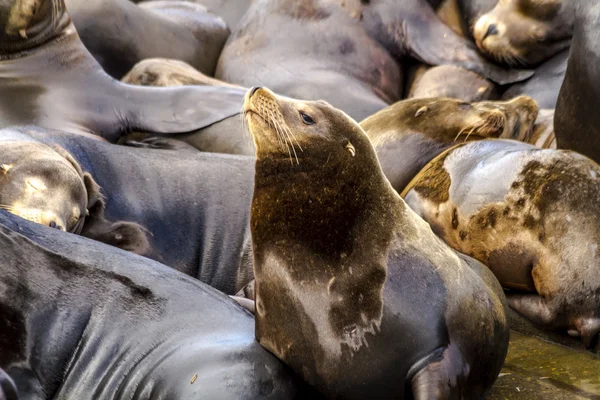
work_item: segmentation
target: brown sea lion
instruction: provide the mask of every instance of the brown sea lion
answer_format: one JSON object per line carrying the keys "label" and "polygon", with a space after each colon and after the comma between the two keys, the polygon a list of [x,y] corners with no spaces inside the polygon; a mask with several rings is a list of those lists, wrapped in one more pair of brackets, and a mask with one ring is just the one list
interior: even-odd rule
{"label": "brown sea lion", "polygon": [[238,114],[245,90],[223,87],[193,86],[174,88],[150,88],[122,84],[107,75],[81,42],[66,10],[63,0],[7,0],[0,3],[0,127],[32,124],[79,134],[97,135],[114,142],[123,134],[134,130],[164,134],[193,131]]}
{"label": "brown sea lion", "polygon": [[462,66],[500,83],[519,81],[531,76],[531,72],[502,69],[484,60],[465,38],[461,38],[439,21],[430,5],[423,0],[405,0],[398,2],[386,0],[363,2],[356,0],[255,0],[236,30],[231,35],[220,58],[216,74],[217,78],[248,87],[258,84],[268,86],[282,95],[310,100],[323,99],[346,112],[356,120],[361,120],[402,98],[402,70],[398,62],[408,56],[432,65],[451,64]]}
{"label": "brown sea lion", "polygon": [[500,0],[493,9],[479,18],[475,24],[473,34],[478,47],[486,56],[495,61],[506,65],[522,67],[536,66],[562,51],[569,48],[573,31],[574,13],[573,0]]}
{"label": "brown sea lion", "polygon": [[584,345],[590,349],[597,343],[600,332],[600,202],[600,167],[590,159],[574,152],[538,149],[528,144],[503,140],[486,140],[464,144],[446,151],[429,163],[405,189],[405,200],[419,215],[429,222],[436,233],[455,249],[474,257],[490,267],[503,286],[523,293],[509,292],[508,300],[511,307],[534,322],[547,328],[568,330],[570,334],[581,336]]}
{"label": "brown sea lion", "polygon": [[488,102],[468,103],[453,99],[412,99],[399,102],[362,121],[361,126],[369,137],[375,149],[385,175],[395,189],[400,192],[425,165],[444,150],[464,141],[493,137],[501,137],[527,141],[531,134],[538,111],[538,107],[532,99],[524,96],[508,102]]}
{"label": "brown sea lion", "polygon": [[331,398],[480,399],[493,383],[499,372],[506,353],[508,336],[503,295],[497,281],[483,265],[450,249],[438,239],[427,225],[410,210],[390,185],[379,166],[375,152],[363,130],[347,115],[322,101],[298,101],[277,96],[267,89],[253,88],[246,96],[245,113],[257,150],[255,188],[251,214],[251,223],[256,281],[256,336],[259,342],[322,393]]}
{"label": "brown sea lion", "polygon": [[139,254],[144,254],[150,249],[145,230],[137,224],[130,222],[110,222],[104,217],[105,209],[105,199],[99,186],[89,173],[83,171],[71,155],[58,146],[51,147],[33,140],[29,137],[14,131],[3,131],[0,135],[0,208],[31,221],[63,231],[73,232]]}

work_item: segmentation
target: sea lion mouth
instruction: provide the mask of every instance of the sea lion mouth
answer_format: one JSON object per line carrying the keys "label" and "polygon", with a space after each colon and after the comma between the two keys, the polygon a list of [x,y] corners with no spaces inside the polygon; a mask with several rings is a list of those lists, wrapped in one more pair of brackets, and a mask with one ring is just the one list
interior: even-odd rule
{"label": "sea lion mouth", "polygon": [[[270,133],[275,132],[277,139],[277,143],[276,147],[283,152],[287,152],[290,162],[294,160],[299,164],[298,154],[296,150],[296,145],[301,152],[303,150],[293,131],[289,126],[284,117],[278,100],[275,94],[267,89],[254,87],[249,90],[245,97],[243,108],[244,119],[253,138],[257,151],[260,151],[259,143],[269,138],[265,131],[265,126]],[[251,121],[256,118],[263,123],[262,126]]]}

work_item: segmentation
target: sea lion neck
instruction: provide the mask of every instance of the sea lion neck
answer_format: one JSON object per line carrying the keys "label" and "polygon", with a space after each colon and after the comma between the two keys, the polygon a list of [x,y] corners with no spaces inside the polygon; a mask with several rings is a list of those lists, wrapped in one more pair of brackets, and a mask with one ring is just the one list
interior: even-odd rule
{"label": "sea lion neck", "polygon": [[0,59],[17,57],[22,53],[50,42],[64,35],[64,31],[71,23],[70,17],[66,10],[64,0],[12,0],[0,3]]}

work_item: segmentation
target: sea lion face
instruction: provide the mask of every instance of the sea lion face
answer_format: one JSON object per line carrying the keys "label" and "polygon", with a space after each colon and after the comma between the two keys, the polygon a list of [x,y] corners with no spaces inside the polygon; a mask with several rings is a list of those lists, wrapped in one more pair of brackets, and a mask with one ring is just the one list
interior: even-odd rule
{"label": "sea lion face", "polygon": [[25,219],[64,231],[72,232],[79,228],[85,217],[87,202],[87,192],[81,175],[73,164],[49,147],[39,143],[7,142],[1,144],[0,185],[0,207]]}
{"label": "sea lion face", "polygon": [[500,0],[494,9],[479,18],[474,27],[474,38],[481,51],[495,61],[515,67],[523,67],[534,66],[548,59],[570,45],[573,21],[572,8],[569,0]]}
{"label": "sea lion face", "polygon": [[253,88],[246,95],[244,109],[246,120],[250,127],[257,152],[257,159],[287,159],[300,165],[302,161],[327,159],[331,162],[349,162],[357,157],[374,157],[374,153],[364,132],[358,124],[343,112],[332,107],[324,101],[300,101],[278,96],[264,88]]}

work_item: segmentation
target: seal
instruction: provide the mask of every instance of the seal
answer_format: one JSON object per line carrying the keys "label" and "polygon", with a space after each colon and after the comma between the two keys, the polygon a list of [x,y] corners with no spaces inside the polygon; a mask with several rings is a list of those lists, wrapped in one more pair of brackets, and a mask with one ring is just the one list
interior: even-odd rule
{"label": "seal", "polygon": [[220,86],[240,88],[240,86],[231,84],[208,76],[199,71],[189,64],[185,62],[173,59],[159,58],[150,58],[141,61],[134,65],[130,71],[121,79],[121,82],[134,85],[166,87],[171,86],[197,85]]}
{"label": "seal", "polygon": [[[170,151],[119,146],[58,131],[28,127],[0,130],[0,137],[23,136],[30,141],[60,149],[71,157],[79,168],[89,174],[106,195],[105,214],[108,220],[136,222],[147,231],[148,250],[142,254],[196,278],[228,294],[235,294],[253,279],[251,242],[249,221],[254,179],[254,160],[250,157],[244,157],[201,153],[196,151],[174,150]],[[57,172],[46,168],[43,173],[62,177]],[[8,151],[0,145],[0,153],[3,157]],[[87,220],[82,233],[86,234]]]}
{"label": "seal", "polygon": [[493,9],[479,18],[475,24],[473,33],[477,45],[484,55],[497,62],[511,66],[526,67],[536,66],[549,59],[558,53],[570,47],[574,20],[574,2],[566,0],[504,0],[498,2]]}
{"label": "seal", "polygon": [[221,51],[230,33],[225,23],[220,17],[208,12],[204,6],[186,1],[156,1],[137,5],[127,0],[64,0],[83,43],[101,65],[106,72],[118,80],[138,62],[146,58],[159,57],[178,59],[187,62],[206,74],[213,75]]}
{"label": "seal", "polygon": [[486,140],[465,144],[447,151],[428,164],[405,190],[406,203],[429,223],[437,234],[454,249],[477,259],[489,266],[503,286],[513,290],[507,294],[509,306],[534,322],[546,328],[566,331],[581,338],[586,348],[593,348],[598,341],[600,330],[600,286],[598,249],[600,245],[600,178],[600,167],[590,159],[574,152],[537,149],[529,144],[503,140]]}
{"label": "seal", "polygon": [[509,100],[518,96],[525,95],[534,99],[540,108],[547,109],[555,109],[561,86],[565,77],[569,55],[569,50],[566,50],[556,55],[536,68],[534,77],[524,82],[513,84],[503,93],[502,99]]}
{"label": "seal", "polygon": [[444,65],[429,68],[424,66],[419,68],[409,91],[408,98],[452,98],[471,103],[479,101],[490,100],[497,96],[495,85],[479,75],[463,68],[450,65]]}
{"label": "seal", "polygon": [[597,118],[595,105],[600,99],[600,93],[596,88],[596,83],[600,77],[594,65],[600,58],[595,47],[597,30],[600,26],[600,6],[595,2],[586,0],[577,2],[574,33],[566,75],[560,91],[556,107],[555,122],[555,130],[558,148],[571,149],[592,158],[595,162],[600,162],[600,118]]}
{"label": "seal", "polygon": [[65,8],[63,0],[10,0],[0,4],[0,127],[33,124],[84,135],[88,134],[98,135],[110,141],[116,141],[124,132],[139,131],[157,133],[173,133],[193,131],[238,114],[244,91],[232,88],[201,86],[162,89],[133,86],[122,84],[107,75],[82,44]]}
{"label": "seal", "polygon": [[0,367],[12,377],[22,399],[46,398],[48,392],[61,399],[112,399],[116,396],[133,399],[202,399],[225,398],[248,399],[292,399],[302,387],[282,363],[255,342],[253,317],[222,293],[159,263],[82,237],[50,229],[0,211],[0,262],[2,269],[0,299]]}
{"label": "seal", "polygon": [[19,400],[19,398],[16,387],[14,383],[10,377],[0,368],[0,400]]}
{"label": "seal", "polygon": [[25,219],[60,230],[78,234],[140,254],[146,254],[149,246],[145,231],[137,224],[129,222],[110,222],[105,217],[105,200],[100,188],[89,173],[84,173],[72,156],[60,148],[53,148],[32,140],[29,136],[13,131],[0,131],[0,207]]}
{"label": "seal", "polygon": [[[402,98],[403,74],[399,61],[409,56],[431,65],[450,64],[462,66],[500,83],[519,81],[531,77],[532,71],[505,70],[484,60],[467,40],[458,36],[437,19],[434,10],[423,0],[409,0],[390,4],[386,2],[362,2],[355,0],[340,2],[328,0],[259,0],[253,2],[243,19],[228,40],[217,66],[216,78],[248,87],[257,84],[266,86],[283,95],[309,100],[324,99],[335,107],[343,110],[356,120],[361,120]],[[278,35],[285,29],[286,36]]]}
{"label": "seal", "polygon": [[453,251],[434,235],[429,226],[411,211],[392,188],[380,169],[375,152],[361,127],[347,115],[324,102],[300,101],[279,97],[267,89],[253,88],[248,92],[244,107],[257,151],[254,195],[252,204],[251,223],[256,281],[256,336],[261,345],[287,364],[306,381],[330,398],[481,398],[497,377],[506,354],[508,338],[503,292],[490,271],[474,260]]}
{"label": "seal", "polygon": [[500,137],[526,141],[530,138],[538,112],[538,107],[532,99],[524,96],[508,102],[484,102],[468,103],[453,99],[412,99],[399,102],[360,122],[374,147],[383,171],[393,187],[400,193],[423,167],[445,150],[464,141]]}

